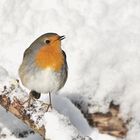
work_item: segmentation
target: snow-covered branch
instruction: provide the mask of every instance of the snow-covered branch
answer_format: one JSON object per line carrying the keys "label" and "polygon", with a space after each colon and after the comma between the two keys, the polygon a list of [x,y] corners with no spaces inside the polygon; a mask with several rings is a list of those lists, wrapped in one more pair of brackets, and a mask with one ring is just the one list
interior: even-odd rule
{"label": "snow-covered branch", "polygon": [[[57,129],[57,124],[59,124],[68,129],[69,133],[69,136],[64,139],[66,139],[70,138],[70,140],[73,139],[80,139],[78,140],[85,139],[85,138],[90,139],[89,137],[85,137],[86,133],[85,132],[84,136],[79,133],[86,131],[85,130],[89,129],[88,131],[90,131],[90,129],[87,123],[87,121],[88,121],[91,126],[97,127],[100,132],[104,133],[118,137],[122,137],[126,136],[127,130],[126,125],[123,120],[119,117],[119,105],[115,105],[112,103],[110,104],[109,111],[105,114],[101,112],[97,112],[90,114],[87,112],[82,111],[82,107],[80,107],[80,103],[78,106],[78,102],[74,101],[70,102],[71,98],[70,100],[63,97],[63,99],[56,97],[54,101],[54,107],[59,111],[53,110],[49,112],[45,112],[47,107],[44,101],[40,100],[35,100],[32,105],[28,108],[27,104],[23,104],[28,98],[28,94],[20,85],[19,81],[9,77],[7,72],[3,69],[1,69],[1,72],[3,76],[0,80],[0,105],[4,107],[5,109],[13,114],[32,129],[39,134],[45,139],[51,138],[48,135],[48,130],[50,126],[55,124],[53,124],[49,123],[50,118],[54,121],[56,121],[55,126]],[[71,121],[74,122],[79,120],[80,118],[81,120],[76,124],[83,122],[83,123],[85,125],[81,126],[86,128],[78,128],[78,129],[72,125]],[[62,131],[57,134],[61,135]],[[85,118],[84,118],[81,112],[84,114]],[[75,108],[77,106],[79,109]],[[75,115],[74,119],[73,115]],[[69,116],[66,115],[69,114]],[[86,117],[87,120],[85,120]]]}
{"label": "snow-covered branch", "polygon": [[[49,118],[53,118],[53,121],[58,121],[64,127],[66,127],[65,131],[69,130],[69,137],[67,136],[63,136],[63,138],[70,139],[75,139],[84,140],[86,137],[86,140],[90,140],[91,139],[80,134],[80,133],[71,123],[68,118],[59,113],[53,109],[51,112],[46,112],[46,104],[42,101],[38,100],[34,101],[30,108],[26,104],[22,104],[28,99],[28,95],[27,92],[20,86],[19,81],[9,77],[7,74],[3,73],[4,74],[3,76],[4,80],[0,81],[0,105],[4,107],[5,109],[13,114],[19,119],[26,124],[32,129],[36,132],[40,134],[45,140],[47,139],[51,139],[52,137],[53,136],[49,137],[48,134],[50,134],[46,131],[48,131],[49,123]],[[57,122],[56,124],[56,129],[57,127]]]}

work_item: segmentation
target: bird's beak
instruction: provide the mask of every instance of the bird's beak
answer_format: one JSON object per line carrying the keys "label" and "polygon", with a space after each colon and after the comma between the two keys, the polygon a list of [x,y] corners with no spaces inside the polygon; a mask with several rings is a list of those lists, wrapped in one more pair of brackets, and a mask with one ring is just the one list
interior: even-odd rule
{"label": "bird's beak", "polygon": [[65,38],[64,34],[63,36],[60,36],[59,39],[61,40],[65,39]]}

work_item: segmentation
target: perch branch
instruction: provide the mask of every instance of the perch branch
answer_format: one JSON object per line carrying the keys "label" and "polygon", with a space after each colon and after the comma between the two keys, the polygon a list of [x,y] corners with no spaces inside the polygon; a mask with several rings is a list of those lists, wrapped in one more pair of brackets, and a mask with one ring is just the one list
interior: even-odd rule
{"label": "perch branch", "polygon": [[[0,105],[10,112],[31,128],[42,136],[44,140],[48,140],[48,138],[46,134],[46,128],[47,121],[44,116],[46,116],[46,111],[47,107],[45,103],[43,101],[37,100],[33,101],[33,103],[29,108],[27,104],[23,104],[28,98],[28,94],[21,87],[18,81],[16,81],[12,79],[12,83],[8,81],[7,80],[6,85],[1,85],[0,83]],[[72,127],[77,130],[77,132],[72,134],[71,138],[72,137],[76,139],[82,140],[84,139],[91,140],[91,138],[87,136],[87,137],[81,135],[77,129],[73,126]],[[57,117],[59,118],[59,112],[58,115]],[[69,121],[68,124],[69,125],[70,125]],[[65,118],[66,120],[68,119],[66,118]]]}
{"label": "perch branch", "polygon": [[[4,107],[5,109],[13,114],[18,118],[21,120],[36,132],[40,134],[44,139],[47,139],[45,135],[45,131],[46,132],[44,124],[42,124],[42,119],[44,115],[46,112],[46,105],[44,108],[44,103],[40,101],[34,101],[34,104],[29,108],[23,104],[27,99],[28,98],[28,94],[21,88],[18,81],[14,81],[14,85],[10,83],[7,87],[7,85],[3,85],[3,90],[0,89],[0,105]],[[98,131],[102,133],[107,133],[107,134],[122,138],[126,136],[127,132],[127,129],[126,124],[119,116],[119,106],[117,105],[111,104],[109,110],[110,111],[105,114],[104,114],[100,112],[89,114],[88,113],[84,114],[88,121],[91,126],[96,127],[100,130]],[[1,83],[0,86],[1,87],[2,87]]]}
{"label": "perch branch", "polygon": [[[39,133],[45,140],[45,129],[44,125],[40,126],[38,124],[40,123],[36,123],[35,120],[34,121],[31,117],[31,115],[26,107],[21,104],[23,103],[14,96],[12,100],[11,99],[9,96],[10,96],[10,92],[8,91],[7,93],[6,89],[7,90],[5,87],[3,93],[1,93],[0,98],[0,105],[3,107],[8,111],[15,115],[15,116],[21,120],[36,132]],[[37,118],[41,117],[38,114]]]}

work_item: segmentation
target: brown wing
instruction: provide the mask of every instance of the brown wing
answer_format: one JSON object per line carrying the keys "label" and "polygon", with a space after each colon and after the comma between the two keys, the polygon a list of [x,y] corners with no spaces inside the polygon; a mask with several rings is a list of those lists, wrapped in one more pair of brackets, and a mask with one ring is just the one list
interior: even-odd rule
{"label": "brown wing", "polygon": [[30,47],[26,49],[24,53],[23,58],[27,55],[31,53],[31,48]]}
{"label": "brown wing", "polygon": [[62,51],[64,58],[66,66],[67,70],[68,68],[67,62],[66,58],[67,60],[65,52],[62,50]]}
{"label": "brown wing", "polygon": [[67,62],[66,58],[67,60],[65,52],[62,50],[62,51],[64,58],[65,62],[64,60],[65,65],[64,67],[66,74],[66,76],[65,81],[67,79],[68,75],[68,67]]}

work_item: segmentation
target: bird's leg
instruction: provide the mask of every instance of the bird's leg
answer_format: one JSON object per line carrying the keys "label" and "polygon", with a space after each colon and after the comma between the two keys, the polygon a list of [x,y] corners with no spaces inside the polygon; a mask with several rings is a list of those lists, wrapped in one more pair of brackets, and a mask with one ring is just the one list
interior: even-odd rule
{"label": "bird's leg", "polygon": [[28,105],[29,108],[31,105],[31,100],[33,99],[34,100],[32,93],[32,91],[30,91],[28,101],[27,99]]}
{"label": "bird's leg", "polygon": [[31,105],[31,100],[33,99],[32,92],[33,91],[30,91],[29,96],[29,98],[21,104],[23,105],[27,103],[28,103],[28,107],[32,106]]}
{"label": "bird's leg", "polygon": [[49,103],[47,107],[46,111],[47,113],[50,107],[52,110],[52,104],[51,97],[51,93],[49,91]]}
{"label": "bird's leg", "polygon": [[33,90],[31,90],[29,94],[28,107],[32,106],[31,105],[31,100],[39,99],[41,95],[41,94]]}
{"label": "bird's leg", "polygon": [[51,93],[49,91],[49,103],[51,110],[52,108],[52,102],[51,97]]}
{"label": "bird's leg", "polygon": [[29,94],[29,98],[22,104],[28,103],[28,107],[32,106],[31,105],[31,101],[37,99],[41,98],[40,97],[40,93],[37,92],[33,90],[31,90]]}

